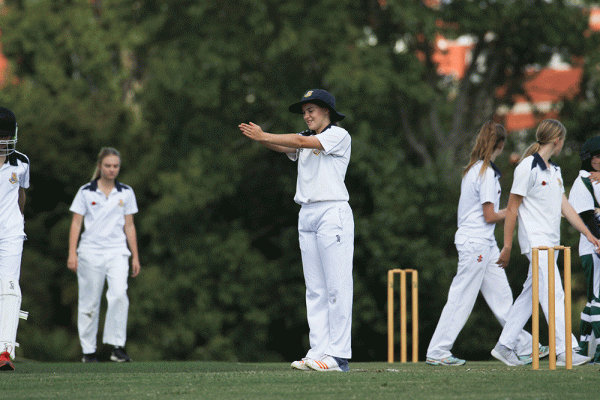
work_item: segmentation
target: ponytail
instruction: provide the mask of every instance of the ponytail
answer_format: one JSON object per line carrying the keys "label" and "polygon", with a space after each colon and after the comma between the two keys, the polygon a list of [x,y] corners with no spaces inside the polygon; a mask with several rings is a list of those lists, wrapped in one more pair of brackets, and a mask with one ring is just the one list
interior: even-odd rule
{"label": "ponytail", "polygon": [[483,161],[483,165],[478,175],[483,176],[487,168],[490,164],[492,155],[496,149],[500,148],[505,141],[507,136],[505,128],[501,125],[497,124],[492,121],[488,121],[481,128],[470,156],[470,161],[463,171],[463,177],[474,164],[481,160]]}
{"label": "ponytail", "polygon": [[520,161],[529,156],[540,151],[541,146],[552,142],[557,139],[564,139],[566,136],[566,129],[562,123],[553,119],[546,119],[540,123],[536,131],[536,142],[528,147],[522,156]]}

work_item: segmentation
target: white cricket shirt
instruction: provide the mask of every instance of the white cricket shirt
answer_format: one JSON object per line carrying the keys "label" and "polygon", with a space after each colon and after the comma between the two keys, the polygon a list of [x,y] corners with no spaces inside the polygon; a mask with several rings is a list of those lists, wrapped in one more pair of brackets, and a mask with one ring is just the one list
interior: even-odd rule
{"label": "white cricket shirt", "polygon": [[[581,177],[590,177],[590,172],[581,169],[578,176],[575,180],[572,186],[569,196],[569,202],[578,214],[590,210],[595,211],[593,196],[592,195],[583,182]],[[579,249],[579,254],[584,255],[596,253],[595,252],[593,244],[582,234],[580,234]],[[600,199],[600,185],[597,183],[591,182],[597,200]],[[596,220],[599,216],[595,216]]]}
{"label": "white cricket shirt", "polygon": [[5,163],[0,166],[0,237],[4,238],[16,236],[24,236],[24,219],[19,207],[18,201],[20,188],[28,188],[30,184],[30,168],[29,159],[22,153],[15,151],[6,157]]}
{"label": "white cricket shirt", "polygon": [[547,167],[539,154],[535,153],[521,161],[514,171],[514,178],[511,193],[523,196],[523,201],[518,210],[518,219],[519,223],[518,234],[522,254],[530,253],[532,247],[545,246],[556,246],[560,244],[561,205],[564,192],[564,187],[560,167],[550,161]]}
{"label": "white cricket shirt", "polygon": [[324,201],[349,201],[349,195],[344,182],[351,152],[351,137],[345,129],[334,125],[330,125],[316,136],[325,150],[309,149],[297,149],[296,153],[288,153],[288,157],[294,161],[298,161],[298,173],[296,189],[295,202],[301,205]]}
{"label": "white cricket shirt", "polygon": [[496,223],[486,223],[483,211],[483,204],[488,202],[493,204],[495,212],[499,212],[499,207],[501,192],[501,188],[499,180],[502,174],[492,162],[486,169],[483,176],[479,175],[484,162],[481,160],[474,164],[464,176],[461,183],[461,193],[459,201],[457,217],[458,229],[455,235],[455,244],[463,244],[470,239],[477,242],[487,244],[495,244],[494,230]]}
{"label": "white cricket shirt", "polygon": [[98,188],[97,181],[92,181],[79,189],[69,210],[84,216],[84,231],[79,242],[78,251],[84,251],[101,252],[106,251],[121,252],[125,254],[130,254],[126,241],[126,236],[124,231],[125,215],[136,214],[138,210],[135,195],[132,188],[115,180],[115,185],[108,197]]}

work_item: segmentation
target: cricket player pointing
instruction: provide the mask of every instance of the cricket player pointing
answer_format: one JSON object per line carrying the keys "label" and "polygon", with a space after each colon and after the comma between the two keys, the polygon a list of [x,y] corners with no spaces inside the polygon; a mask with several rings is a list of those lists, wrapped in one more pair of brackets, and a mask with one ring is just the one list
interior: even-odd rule
{"label": "cricket player pointing", "polygon": [[300,101],[289,106],[289,112],[302,114],[309,130],[298,134],[287,134],[279,135],[267,133],[254,123],[243,123],[238,126],[244,135],[275,151],[286,153],[291,160],[298,162],[298,171],[295,200],[301,207],[298,225],[300,246],[306,287],[307,316],[309,327],[310,349],[303,359],[292,363],[292,368],[300,370],[335,371],[349,371],[348,361],[351,357],[351,324],[353,296],[353,282],[352,273],[354,242],[354,222],[351,208],[348,203],[349,197],[344,181],[351,153],[351,138],[346,130],[335,124],[346,116],[335,111],[335,98],[325,90],[315,89],[306,92]]}

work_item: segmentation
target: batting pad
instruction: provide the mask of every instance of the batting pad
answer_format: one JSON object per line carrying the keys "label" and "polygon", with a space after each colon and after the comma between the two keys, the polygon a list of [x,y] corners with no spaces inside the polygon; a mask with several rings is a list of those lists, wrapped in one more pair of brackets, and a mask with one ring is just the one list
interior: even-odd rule
{"label": "batting pad", "polygon": [[18,280],[5,277],[0,277],[0,352],[8,351],[14,360],[15,354],[15,350],[17,329],[20,315],[20,309],[22,297]]}

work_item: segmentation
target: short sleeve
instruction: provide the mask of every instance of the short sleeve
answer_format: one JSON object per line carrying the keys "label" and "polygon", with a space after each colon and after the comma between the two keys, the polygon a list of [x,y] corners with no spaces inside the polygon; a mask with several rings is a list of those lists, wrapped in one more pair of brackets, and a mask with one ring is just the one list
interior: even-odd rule
{"label": "short sleeve", "polygon": [[326,155],[342,156],[346,153],[351,143],[351,139],[349,133],[344,129],[337,127],[333,127],[326,130],[316,136],[319,140],[324,149]]}
{"label": "short sleeve", "polygon": [[126,203],[126,208],[124,212],[124,215],[129,215],[134,214],[138,212],[138,209],[135,195],[132,189],[130,189],[131,195],[130,193],[130,198]]}
{"label": "short sleeve", "polygon": [[579,214],[585,211],[594,210],[594,202],[591,194],[584,184],[580,175],[574,183],[569,194],[569,202],[577,213]]}
{"label": "short sleeve", "polygon": [[82,188],[80,188],[77,193],[74,199],[70,208],[70,211],[81,215],[85,215],[86,213],[86,208],[84,196],[82,192]]}
{"label": "short sleeve", "polygon": [[30,184],[30,166],[29,162],[22,164],[24,168],[23,176],[19,179],[19,183],[21,187],[25,189],[29,188]]}
{"label": "short sleeve", "polygon": [[492,168],[488,167],[483,177],[478,179],[482,179],[480,186],[480,203],[483,204],[489,202],[494,204],[497,196],[496,190],[495,173]]}
{"label": "short sleeve", "polygon": [[529,192],[531,188],[532,171],[531,164],[529,157],[524,160],[515,168],[514,173],[513,182],[510,193],[518,195],[525,197]]}

